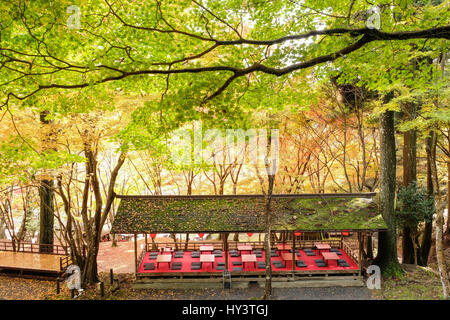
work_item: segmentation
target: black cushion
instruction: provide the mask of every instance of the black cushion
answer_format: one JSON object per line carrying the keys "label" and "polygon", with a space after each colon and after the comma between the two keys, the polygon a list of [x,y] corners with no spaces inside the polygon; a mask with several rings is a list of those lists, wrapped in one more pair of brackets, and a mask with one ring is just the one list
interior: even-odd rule
{"label": "black cushion", "polygon": [[307,256],[315,256],[315,253],[313,252],[305,252]]}
{"label": "black cushion", "polygon": [[265,262],[257,262],[257,268],[261,269],[265,269],[266,267],[266,266]]}
{"label": "black cushion", "polygon": [[317,266],[320,267],[325,267],[327,266],[323,260],[318,259],[316,260],[315,261]]}
{"label": "black cushion", "polygon": [[180,265],[173,265],[172,263],[171,270],[181,270],[182,266]]}
{"label": "black cushion", "polygon": [[225,270],[225,266],[220,266],[218,265],[214,268],[217,270]]}
{"label": "black cushion", "polygon": [[216,264],[219,266],[224,266],[225,264],[225,262],[217,262]]}
{"label": "black cushion", "polygon": [[201,268],[201,267],[200,263],[193,262],[192,264],[191,262],[191,270],[200,270]]}
{"label": "black cushion", "polygon": [[343,263],[347,261],[344,259],[338,259],[337,262],[339,263]]}
{"label": "black cushion", "polygon": [[182,262],[172,262],[172,265],[182,265]]}
{"label": "black cushion", "polygon": [[155,267],[154,263],[145,263],[144,266],[144,270],[154,270],[155,268]]}
{"label": "black cushion", "polygon": [[242,261],[233,261],[232,264],[236,266],[242,265]]}
{"label": "black cushion", "polygon": [[242,272],[243,271],[242,267],[233,267],[233,270],[231,271],[238,272]]}
{"label": "black cushion", "polygon": [[296,266],[299,267],[307,267],[307,266],[303,260],[297,260],[296,262]]}
{"label": "black cushion", "polygon": [[239,254],[235,253],[231,253],[230,256],[231,257],[239,257]]}
{"label": "black cushion", "polygon": [[262,253],[262,250],[260,249],[253,249],[253,253]]}
{"label": "black cushion", "polygon": [[339,266],[344,267],[350,267],[350,266],[345,260],[343,261],[338,261]]}
{"label": "black cushion", "polygon": [[279,256],[277,252],[271,252],[270,256],[273,257],[278,257]]}
{"label": "black cushion", "polygon": [[217,257],[223,257],[222,253],[214,253],[214,256]]}
{"label": "black cushion", "polygon": [[281,262],[277,263],[273,262],[273,265],[277,268],[285,268],[285,265],[282,263]]}
{"label": "black cushion", "polygon": [[192,251],[194,252],[191,252],[191,257],[194,258],[199,258],[200,256],[200,252],[196,251]]}
{"label": "black cushion", "polygon": [[263,257],[262,253],[257,253],[254,255],[258,258],[262,258]]}

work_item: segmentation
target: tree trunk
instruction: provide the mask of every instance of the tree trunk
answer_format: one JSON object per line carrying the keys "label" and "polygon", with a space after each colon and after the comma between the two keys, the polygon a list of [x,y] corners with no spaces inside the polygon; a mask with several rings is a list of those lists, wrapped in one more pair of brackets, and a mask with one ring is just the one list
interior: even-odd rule
{"label": "tree trunk", "polygon": [[[425,146],[427,157],[427,193],[429,197],[433,197],[434,192],[433,189],[433,185],[431,167],[431,161],[435,156],[436,148],[435,144],[433,147],[433,139],[432,135],[435,133],[431,133],[425,140]],[[431,248],[432,240],[432,226],[433,222],[431,221],[425,223],[422,240],[420,253],[421,257],[420,265],[424,266],[428,266],[428,261],[429,253]]]}
{"label": "tree trunk", "polygon": [[40,201],[40,226],[39,243],[45,246],[40,246],[39,251],[42,253],[52,253],[53,251],[52,247],[47,246],[49,245],[53,245],[54,241],[54,233],[53,235],[54,227],[54,184],[52,180],[48,180],[44,179],[46,180],[41,180],[39,189]]}
{"label": "tree trunk", "polygon": [[[443,295],[446,300],[449,296],[450,292],[450,281],[448,271],[447,264],[445,260],[444,249],[444,239],[443,235],[444,221],[444,217],[443,213],[445,205],[444,203],[441,203],[438,176],[436,157],[436,152],[431,152],[431,158],[430,164],[434,195],[436,206],[435,236],[435,242],[437,263],[439,271],[441,281],[443,289]],[[436,150],[437,140],[437,135],[433,131],[431,144],[432,146],[432,150]]]}
{"label": "tree trunk", "polygon": [[[417,135],[415,130],[410,130],[403,133],[403,186],[406,187],[411,183],[416,180],[416,155]],[[408,227],[403,227],[402,248],[402,259],[403,263],[411,264],[415,263],[416,249],[414,244],[415,240],[412,236],[412,230]],[[403,116],[404,121],[409,121],[415,119],[416,107],[414,103],[408,103],[403,107],[404,118]]]}
{"label": "tree trunk", "polygon": [[396,227],[394,219],[395,196],[396,176],[396,157],[395,142],[394,115],[394,111],[386,111],[380,117],[380,138],[381,160],[380,203],[380,209],[387,226],[387,231],[379,231],[379,249],[375,264],[379,265],[384,275],[388,277],[396,275],[401,272],[401,268],[399,264],[397,254],[396,231]]}
{"label": "tree trunk", "polygon": [[[447,158],[447,225],[445,234],[448,235],[450,235],[450,157],[449,155]],[[448,130],[448,154],[450,155],[450,127]]]}
{"label": "tree trunk", "polygon": [[270,208],[272,196],[274,180],[275,176],[273,175],[268,175],[268,192],[266,196],[265,217],[265,252],[266,274],[265,272],[266,279],[265,284],[264,299],[268,301],[271,297],[272,291],[272,278],[271,259],[270,255],[271,251],[270,239],[271,229],[271,210]]}
{"label": "tree trunk", "polygon": [[[45,245],[39,247],[39,251],[43,253],[49,253],[53,252],[53,248],[47,245],[53,245],[54,241],[54,234],[53,236],[54,228],[54,183],[52,179],[45,178],[40,181],[39,191],[40,201],[40,228],[39,243]],[[43,151],[51,149],[51,139],[52,141],[51,133],[49,133],[42,139]],[[40,121],[42,125],[47,125],[51,122],[46,118],[49,113],[48,111],[42,111],[40,114]]]}

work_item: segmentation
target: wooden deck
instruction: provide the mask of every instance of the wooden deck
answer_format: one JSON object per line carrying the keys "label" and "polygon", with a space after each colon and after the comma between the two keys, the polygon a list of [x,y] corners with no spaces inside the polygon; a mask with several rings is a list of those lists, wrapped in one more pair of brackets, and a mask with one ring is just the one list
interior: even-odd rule
{"label": "wooden deck", "polygon": [[29,271],[51,273],[58,273],[61,271],[61,267],[60,263],[61,255],[47,254],[32,253],[22,252],[0,251],[0,269]]}

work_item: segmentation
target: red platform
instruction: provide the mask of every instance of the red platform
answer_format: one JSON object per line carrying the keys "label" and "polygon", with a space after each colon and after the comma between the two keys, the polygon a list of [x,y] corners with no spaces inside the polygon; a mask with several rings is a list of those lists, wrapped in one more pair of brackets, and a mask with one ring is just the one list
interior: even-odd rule
{"label": "red platform", "polygon": [[[216,272],[221,272],[221,270],[216,270],[215,267],[217,262],[225,262],[225,254],[222,252],[223,257],[219,258],[215,258],[214,267],[211,266],[211,263],[203,263],[202,269],[198,270],[191,270],[191,262],[200,262],[200,258],[191,258],[191,251],[185,251],[183,257],[184,258],[172,258],[172,262],[182,262],[182,266],[180,270],[171,270],[171,269],[168,263],[161,263],[157,269],[156,266],[156,259],[150,260],[148,251],[138,269],[138,273],[186,273],[191,272],[196,273],[203,272],[207,273]],[[323,259],[323,257],[318,255],[317,250],[313,251],[317,254],[314,256],[307,256],[303,250],[300,250],[301,257],[296,256],[296,260],[303,260],[307,266],[305,267],[296,267],[295,270],[302,271],[309,271],[320,270],[324,271],[329,270],[359,270],[358,266],[349,256],[344,250],[340,249],[341,254],[338,259],[343,259],[348,263],[349,267],[343,267],[337,266],[335,261],[331,261],[327,267],[318,267],[315,262],[316,259]],[[254,263],[246,263],[245,265],[233,266],[233,261],[242,261],[240,257],[228,257],[228,270],[232,271],[233,267],[239,267],[243,268],[243,272],[263,272],[266,270],[255,268]],[[286,268],[277,268],[272,263],[272,271],[292,271],[292,261],[284,261]],[[144,263],[155,263],[155,270],[144,270]],[[263,251],[261,258],[257,258],[257,262],[261,261],[265,262],[265,252]],[[281,255],[278,257],[271,257],[272,262],[276,260],[282,261]],[[163,253],[167,255],[171,253]]]}

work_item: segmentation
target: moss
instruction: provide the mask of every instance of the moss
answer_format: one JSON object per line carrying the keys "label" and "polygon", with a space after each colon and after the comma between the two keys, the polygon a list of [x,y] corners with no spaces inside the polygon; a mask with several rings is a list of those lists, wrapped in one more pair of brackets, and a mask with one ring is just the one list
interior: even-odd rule
{"label": "moss", "polygon": [[[265,202],[264,198],[255,196],[242,198],[222,198],[218,197],[200,198],[123,198],[114,221],[112,233],[165,232],[212,231],[263,231],[265,222],[264,216]],[[344,198],[304,198],[278,197],[273,199],[271,208],[272,216],[272,230],[301,230],[306,231],[356,229],[384,229],[386,226],[375,203],[366,199]]]}

